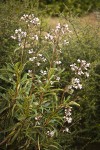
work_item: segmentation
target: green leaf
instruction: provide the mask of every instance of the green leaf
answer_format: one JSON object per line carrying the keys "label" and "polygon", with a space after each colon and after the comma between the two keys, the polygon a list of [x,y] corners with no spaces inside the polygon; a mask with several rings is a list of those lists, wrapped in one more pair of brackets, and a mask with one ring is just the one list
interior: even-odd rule
{"label": "green leaf", "polygon": [[21,83],[22,85],[26,83],[27,79],[27,73],[25,73],[22,78],[21,81]]}
{"label": "green leaf", "polygon": [[3,88],[5,87],[0,86],[0,90],[1,89],[6,91],[8,89]]}
{"label": "green leaf", "polygon": [[80,107],[80,105],[76,102],[73,101],[69,102],[69,105],[72,106],[76,106]]}
{"label": "green leaf", "polygon": [[0,75],[0,78],[4,81],[8,83],[11,83],[11,81],[10,81],[6,78],[4,76]]}
{"label": "green leaf", "polygon": [[18,136],[18,135],[20,132],[21,128],[19,128],[17,132],[16,130],[16,132],[11,140],[10,144],[11,144],[15,141]]}
{"label": "green leaf", "polygon": [[50,144],[50,147],[52,147],[59,150],[59,149],[60,148],[55,145]]}
{"label": "green leaf", "polygon": [[14,129],[14,125],[13,127],[9,127],[9,128],[2,131],[0,131],[0,133],[3,133],[8,132]]}
{"label": "green leaf", "polygon": [[6,107],[0,110],[0,114],[1,114],[5,111],[9,109],[9,107]]}

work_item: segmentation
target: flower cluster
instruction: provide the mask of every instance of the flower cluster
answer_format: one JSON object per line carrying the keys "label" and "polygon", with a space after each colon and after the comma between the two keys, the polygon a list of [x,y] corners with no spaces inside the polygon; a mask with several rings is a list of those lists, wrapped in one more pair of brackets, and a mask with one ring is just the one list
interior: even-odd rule
{"label": "flower cluster", "polygon": [[71,116],[72,112],[71,114],[72,108],[73,107],[67,107],[69,108],[65,108],[65,116],[63,117],[65,122],[71,123],[72,121],[72,117]]}
{"label": "flower cluster", "polygon": [[35,122],[36,120],[35,125],[40,125],[40,121],[42,117],[42,115],[39,115],[35,117]]}
{"label": "flower cluster", "polygon": [[31,39],[38,41],[39,38],[38,35],[34,35],[34,37],[33,35]]}
{"label": "flower cluster", "polygon": [[60,77],[58,76],[57,76],[55,77],[55,81],[52,81],[51,79],[50,83],[52,86],[55,82],[59,82],[60,81]]}
{"label": "flower cluster", "polygon": [[51,40],[51,42],[54,38],[53,35],[52,35],[49,33],[48,32],[45,36],[46,41],[47,40]]}
{"label": "flower cluster", "polygon": [[31,72],[32,74],[32,70],[28,70],[29,75]]}
{"label": "flower cluster", "polygon": [[45,71],[41,70],[40,71],[40,72],[43,76],[47,74],[47,71],[43,70]]}
{"label": "flower cluster", "polygon": [[62,34],[65,34],[66,31],[70,33],[71,32],[73,31],[69,30],[68,24],[61,25],[59,22],[56,26],[55,30],[53,31],[56,33],[60,32],[60,30]]}
{"label": "flower cluster", "polygon": [[[28,50],[28,52],[31,55],[29,56],[29,61],[34,62],[35,61],[37,66],[40,66],[42,62],[46,62],[48,60],[43,56],[43,54],[40,53],[37,54],[33,51],[33,49]],[[36,60],[36,61],[35,60]]]}
{"label": "flower cluster", "polygon": [[89,77],[89,73],[87,71],[90,66],[90,63],[88,63],[84,60],[77,59],[79,60],[77,60],[78,66],[75,64],[77,63],[75,63],[71,65],[70,66],[72,71],[74,71],[76,75],[81,75],[79,76],[84,75],[86,75],[84,76]]}
{"label": "flower cluster", "polygon": [[31,57],[33,58],[29,58],[29,61],[33,61],[38,57]]}
{"label": "flower cluster", "polygon": [[65,40],[63,42],[64,45],[68,45],[69,43],[69,41]]}
{"label": "flower cluster", "polygon": [[63,62],[59,61],[55,61],[54,60],[55,64],[59,65]]}
{"label": "flower cluster", "polygon": [[69,132],[69,128],[67,126],[64,130],[63,128],[63,132]]}
{"label": "flower cluster", "polygon": [[40,115],[38,116],[37,117],[36,115],[35,120],[38,121],[43,117]]}
{"label": "flower cluster", "polygon": [[19,43],[19,47],[20,46],[23,38],[26,38],[27,34],[27,32],[22,31],[21,27],[20,29],[16,29],[14,35],[10,37],[15,40],[16,39],[17,39]]}
{"label": "flower cluster", "polygon": [[82,84],[80,84],[80,79],[76,78],[72,78],[72,83],[70,87],[70,88],[81,89],[82,89]]}
{"label": "flower cluster", "polygon": [[69,24],[60,25],[62,24],[58,23],[55,28],[56,29],[52,29],[50,33],[48,33],[45,35],[45,39],[51,41],[51,42],[55,42],[55,41],[59,40],[59,43],[62,39],[63,41],[62,42],[63,45],[68,45],[69,43],[69,41],[64,39],[63,39],[64,35],[68,34],[66,35],[70,37],[70,33],[72,33],[71,29],[70,31],[68,25]]}
{"label": "flower cluster", "polygon": [[34,25],[39,25],[40,23],[39,18],[35,17],[34,14],[29,14],[31,15],[25,14],[21,17],[21,20],[25,20],[24,21],[29,24],[30,23]]}
{"label": "flower cluster", "polygon": [[55,133],[54,131],[47,131],[47,134],[49,137],[53,137]]}
{"label": "flower cluster", "polygon": [[34,53],[33,52],[33,49],[31,49],[27,52],[30,54]]}
{"label": "flower cluster", "polygon": [[[88,63],[84,60],[82,60],[78,59],[77,62],[79,64],[74,63],[70,65],[71,69],[75,74],[76,75],[78,76],[79,74],[79,76],[86,75],[84,76],[89,77],[88,68],[90,67],[90,63]],[[82,84],[80,83],[80,79],[76,77],[76,78],[74,77],[73,79],[72,77],[71,85],[68,86],[68,89],[71,90],[74,88],[77,89],[82,89]]]}

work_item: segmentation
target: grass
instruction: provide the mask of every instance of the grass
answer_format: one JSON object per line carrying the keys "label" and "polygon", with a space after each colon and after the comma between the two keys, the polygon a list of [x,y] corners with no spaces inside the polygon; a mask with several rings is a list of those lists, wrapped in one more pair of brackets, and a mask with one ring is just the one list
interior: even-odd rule
{"label": "grass", "polygon": [[[75,17],[76,21],[80,22],[80,25],[91,25],[95,27],[99,25],[100,23],[100,21],[97,17],[95,13],[96,12],[92,13],[89,13],[91,14],[81,17]],[[59,17],[49,17],[45,19],[47,23],[49,23],[51,27],[55,27],[57,23],[61,22],[62,23],[66,22],[67,21],[63,18],[59,18],[61,17],[57,18]]]}

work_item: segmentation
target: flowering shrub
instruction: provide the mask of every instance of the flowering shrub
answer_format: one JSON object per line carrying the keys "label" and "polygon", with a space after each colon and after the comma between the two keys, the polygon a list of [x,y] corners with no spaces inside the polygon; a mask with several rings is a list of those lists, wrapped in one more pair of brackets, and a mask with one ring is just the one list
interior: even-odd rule
{"label": "flowering shrub", "polygon": [[[1,145],[5,148],[13,148],[15,143],[18,149],[30,149],[38,150],[42,149],[44,150],[57,149],[61,149],[61,145],[58,144],[56,140],[59,132],[65,134],[65,132],[71,133],[69,127],[71,125],[73,118],[72,120],[73,105],[80,106],[73,99],[73,94],[75,95],[76,90],[82,89],[82,76],[84,75],[85,78],[89,77],[88,68],[90,67],[90,63],[88,63],[84,60],[77,59],[77,63],[70,64],[70,70],[72,70],[72,74],[70,78],[66,79],[68,84],[64,83],[63,85],[61,84],[63,76],[63,74],[67,72],[62,63],[62,47],[66,46],[70,43],[71,37],[73,33],[69,28],[68,24],[63,24],[58,23],[56,27],[48,32],[41,29],[41,23],[39,19],[32,14],[30,15],[24,14],[19,21],[24,21],[24,31],[22,28],[16,29],[14,35],[11,36],[11,38],[17,41],[18,45],[14,52],[18,54],[18,62],[7,64],[6,68],[2,69],[2,75],[0,75],[0,78],[6,82],[7,82],[8,89],[1,88],[3,91],[1,95],[2,100],[0,105],[1,109],[1,121],[0,128],[2,129],[2,133],[0,145]],[[6,118],[6,123],[4,122]]]}

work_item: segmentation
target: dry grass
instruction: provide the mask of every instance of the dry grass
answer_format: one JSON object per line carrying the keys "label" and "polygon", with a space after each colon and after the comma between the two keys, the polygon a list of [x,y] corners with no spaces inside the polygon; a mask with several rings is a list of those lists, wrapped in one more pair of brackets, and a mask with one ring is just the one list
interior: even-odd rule
{"label": "dry grass", "polygon": [[[97,18],[95,13],[92,13],[88,15],[83,17],[79,17],[75,18],[76,20],[77,21],[81,23],[79,24],[86,25],[90,25],[95,26],[100,25],[100,20],[98,19]],[[61,22],[62,23],[63,23],[67,21],[63,18],[52,17],[48,17],[47,19],[46,17],[46,21],[51,27],[55,27],[57,23]]]}

